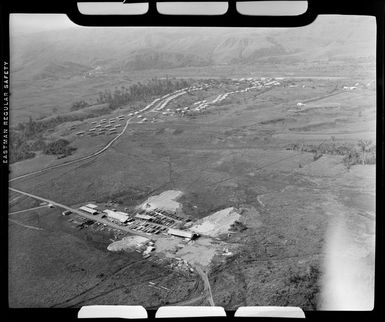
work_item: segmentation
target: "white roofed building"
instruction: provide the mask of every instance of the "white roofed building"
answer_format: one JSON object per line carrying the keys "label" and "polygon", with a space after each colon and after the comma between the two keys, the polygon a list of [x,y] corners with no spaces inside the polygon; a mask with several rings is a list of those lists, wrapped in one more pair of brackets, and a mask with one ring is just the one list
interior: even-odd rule
{"label": "white roofed building", "polygon": [[90,208],[86,206],[81,206],[83,207],[79,207],[79,209],[90,214],[95,215],[98,213],[97,210]]}
{"label": "white roofed building", "polygon": [[108,218],[116,220],[122,222],[120,223],[124,223],[129,219],[128,214],[124,213],[125,212],[114,211],[107,209],[103,211],[107,216]]}
{"label": "white roofed building", "polygon": [[199,235],[191,231],[182,230],[170,228],[169,230],[168,228],[168,234],[173,235],[179,237],[190,239],[193,239]]}

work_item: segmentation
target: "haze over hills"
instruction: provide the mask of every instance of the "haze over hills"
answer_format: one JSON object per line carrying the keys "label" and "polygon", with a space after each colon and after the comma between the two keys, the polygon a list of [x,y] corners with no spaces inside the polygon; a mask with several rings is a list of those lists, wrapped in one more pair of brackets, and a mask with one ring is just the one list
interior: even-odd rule
{"label": "haze over hills", "polygon": [[17,80],[34,80],[48,78],[72,77],[100,67],[107,72],[155,69],[166,69],[182,67],[209,66],[235,64],[254,64],[271,60],[277,63],[288,63],[300,61],[310,61],[331,60],[329,61],[364,59],[374,62],[375,48],[375,21],[370,17],[322,16],[308,26],[292,29],[208,28],[91,28],[75,26],[67,29],[29,33],[14,32],[11,36],[11,66]]}

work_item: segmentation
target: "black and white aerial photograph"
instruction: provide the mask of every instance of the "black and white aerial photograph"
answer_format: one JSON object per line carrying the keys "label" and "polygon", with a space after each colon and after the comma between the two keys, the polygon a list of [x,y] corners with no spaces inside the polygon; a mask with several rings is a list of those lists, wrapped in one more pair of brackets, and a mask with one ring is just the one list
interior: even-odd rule
{"label": "black and white aerial photograph", "polygon": [[306,310],[372,310],[374,306],[376,157],[376,20],[373,16],[320,15],[307,26],[289,28],[209,27],[88,27],[76,25],[65,14],[10,14],[10,107],[8,245],[8,299],[10,308],[79,308],[86,305],[141,305],[147,309],[156,309],[162,306],[219,306],[231,311],[243,306],[296,306]]}

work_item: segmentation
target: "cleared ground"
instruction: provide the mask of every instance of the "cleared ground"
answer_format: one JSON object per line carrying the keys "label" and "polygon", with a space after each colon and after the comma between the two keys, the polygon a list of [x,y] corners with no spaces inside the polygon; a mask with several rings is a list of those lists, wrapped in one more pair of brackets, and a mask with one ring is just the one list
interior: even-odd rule
{"label": "cleared ground", "polygon": [[[197,296],[201,287],[200,280],[192,275],[179,273],[167,267],[148,260],[143,260],[141,255],[133,251],[121,253],[110,252],[106,249],[111,240],[117,239],[116,232],[108,229],[101,231],[99,227],[94,224],[80,230],[79,225],[85,221],[80,218],[75,218],[70,222],[55,209],[47,209],[27,213],[14,219],[23,224],[23,226],[10,221],[9,276],[9,302],[11,307],[78,307],[82,305],[115,303],[116,304],[145,304],[145,306],[159,306],[168,302],[175,303]],[[148,286],[149,280],[165,286],[170,290],[155,290]]]}

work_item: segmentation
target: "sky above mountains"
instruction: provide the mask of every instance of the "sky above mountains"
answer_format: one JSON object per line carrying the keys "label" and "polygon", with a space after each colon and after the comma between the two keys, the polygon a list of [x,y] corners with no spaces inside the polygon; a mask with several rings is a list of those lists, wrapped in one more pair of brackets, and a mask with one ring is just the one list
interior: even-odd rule
{"label": "sky above mountains", "polygon": [[374,61],[376,32],[374,17],[346,16],[320,16],[310,25],[294,28],[242,28],[160,27],[156,28],[136,27],[82,27],[72,23],[65,15],[26,15],[18,14],[11,16],[10,24],[11,40],[11,67],[15,70],[22,71],[24,77],[30,75],[34,79],[56,74],[59,76],[62,71],[67,75],[69,70],[76,73],[77,67],[80,72],[100,66],[106,71],[157,69],[232,64],[254,64],[261,61],[285,63],[289,64],[302,61],[369,59]]}

